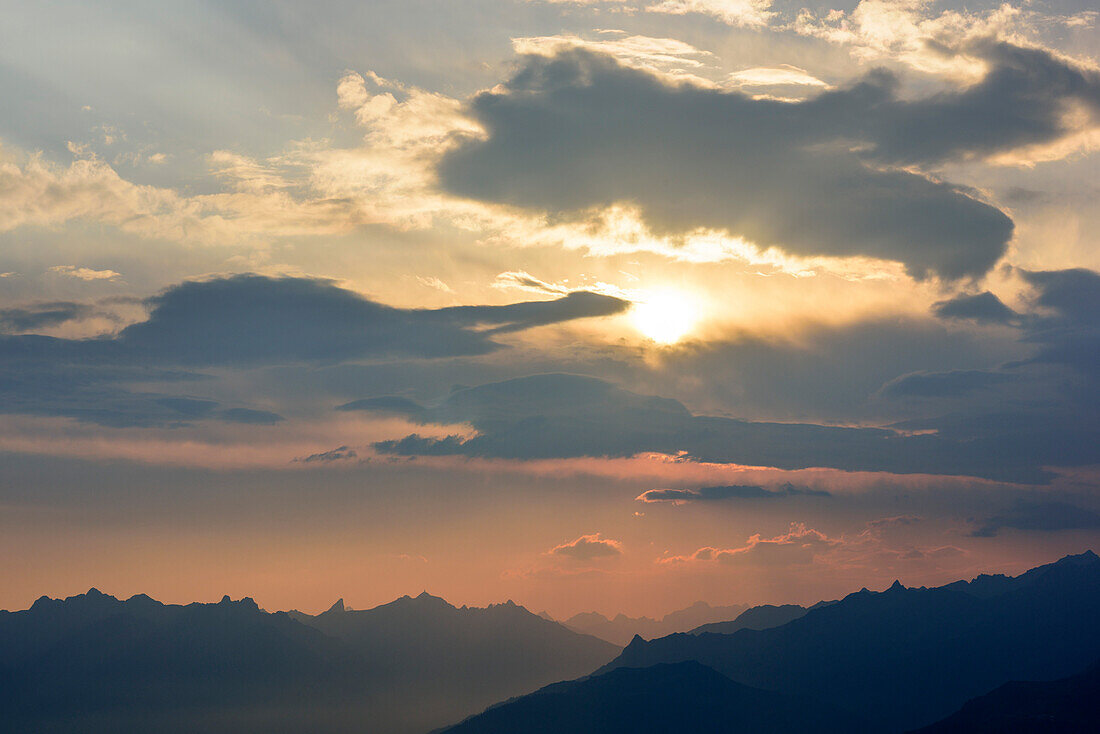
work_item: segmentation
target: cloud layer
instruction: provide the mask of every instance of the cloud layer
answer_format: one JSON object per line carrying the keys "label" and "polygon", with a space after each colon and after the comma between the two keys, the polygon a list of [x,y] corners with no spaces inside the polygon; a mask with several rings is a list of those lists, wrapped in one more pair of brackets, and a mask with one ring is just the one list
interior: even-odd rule
{"label": "cloud layer", "polygon": [[439,168],[442,183],[451,193],[578,218],[589,216],[594,209],[624,203],[639,207],[646,223],[657,233],[683,235],[700,230],[721,230],[800,255],[867,256],[903,262],[914,275],[938,274],[950,278],[983,274],[1003,255],[1014,228],[1009,217],[971,192],[900,166],[927,165],[1009,151],[1022,146],[1055,140],[1072,132],[1066,111],[1080,107],[1091,121],[1100,107],[1100,76],[1039,51],[1002,44],[974,47],[990,69],[978,85],[915,99],[901,99],[897,77],[878,69],[854,84],[794,104],[667,80],[582,48],[560,49],[553,56],[531,55],[508,82],[473,98],[470,111],[487,132],[446,154]]}
{"label": "cloud layer", "polygon": [[[124,328],[117,335],[85,339],[68,339],[29,334],[0,336],[0,392],[6,395],[3,412],[61,415],[113,425],[166,424],[211,418],[246,423],[270,423],[281,419],[277,414],[243,407],[219,408],[216,402],[130,390],[130,384],[146,382],[192,382],[206,378],[195,369],[222,368],[242,369],[287,364],[324,364],[397,357],[417,359],[487,354],[502,348],[493,336],[574,319],[615,314],[629,307],[626,301],[587,292],[574,292],[554,300],[494,306],[471,306],[436,309],[402,309],[385,306],[322,279],[246,275],[182,282],[147,300],[149,318]],[[56,303],[0,311],[0,323],[14,329],[53,325],[81,316],[87,307],[71,303]]]}

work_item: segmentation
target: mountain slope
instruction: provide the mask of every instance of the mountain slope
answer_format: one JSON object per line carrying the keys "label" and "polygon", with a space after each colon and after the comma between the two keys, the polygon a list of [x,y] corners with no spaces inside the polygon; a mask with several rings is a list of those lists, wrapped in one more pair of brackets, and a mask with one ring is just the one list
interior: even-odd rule
{"label": "mountain slope", "polygon": [[420,733],[478,711],[492,702],[531,691],[553,681],[584,674],[610,659],[618,649],[604,641],[580,635],[510,604],[481,609],[458,609],[435,597],[404,598],[370,611],[348,612],[336,607],[320,616],[264,612],[250,599],[212,604],[166,605],[140,595],[124,601],[93,591],[63,600],[40,599],[27,611],[0,613],[0,731],[99,732],[138,731],[231,733],[254,732],[377,732],[385,734]]}
{"label": "mountain slope", "polygon": [[647,734],[687,732],[694,734],[786,734],[793,731],[811,731],[821,734],[871,731],[865,722],[811,700],[748,687],[732,681],[713,670],[693,661],[642,668],[619,668],[598,676],[551,685],[527,696],[501,704],[448,729],[445,734]]}
{"label": "mountain slope", "polygon": [[352,611],[337,606],[317,616],[297,615],[299,621],[345,643],[360,656],[371,661],[377,671],[391,681],[405,681],[424,692],[439,686],[441,695],[456,696],[470,701],[473,709],[501,700],[500,690],[507,690],[509,696],[528,692],[551,682],[585,674],[613,658],[621,649],[605,641],[569,630],[560,624],[546,620],[509,601],[484,608],[455,607],[444,600],[424,593],[415,598],[405,597],[373,609]]}
{"label": "mountain slope", "polygon": [[744,629],[732,634],[679,634],[647,642],[636,638],[618,658],[599,672],[619,667],[640,667],[694,659],[746,685],[814,696],[898,730],[928,725],[958,709],[964,702],[1010,680],[1053,679],[1081,669],[1100,657],[1100,559],[1090,551],[1000,582],[994,590],[986,580],[976,580],[973,594],[968,584],[929,589],[907,589],[898,584],[883,593],[857,592],[834,604],[820,607],[781,627],[759,631]]}
{"label": "mountain slope", "polygon": [[746,610],[745,605],[713,606],[701,601],[686,608],[672,612],[659,619],[644,617],[628,617],[620,613],[612,619],[595,612],[577,614],[561,622],[568,628],[586,634],[590,634],[623,647],[636,635],[649,639],[679,632],[687,631],[708,623],[731,620]]}
{"label": "mountain slope", "polygon": [[742,613],[732,620],[706,624],[690,630],[690,634],[714,633],[723,634],[730,634],[742,629],[760,630],[780,626],[803,616],[807,613],[808,609],[798,605],[760,605],[749,609]]}
{"label": "mountain slope", "polygon": [[1074,734],[1100,731],[1100,661],[1081,674],[1053,681],[1027,682],[1016,681],[1004,684],[993,691],[968,702],[955,714],[913,734],[991,734],[1009,732],[1020,734]]}

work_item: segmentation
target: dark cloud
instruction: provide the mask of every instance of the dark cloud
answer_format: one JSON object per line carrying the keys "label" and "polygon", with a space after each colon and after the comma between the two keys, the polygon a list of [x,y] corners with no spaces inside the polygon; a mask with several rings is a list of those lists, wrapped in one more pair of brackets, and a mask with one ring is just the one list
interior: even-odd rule
{"label": "dark cloud", "polygon": [[301,362],[316,363],[399,356],[432,357],[485,354],[500,347],[490,336],[580,318],[613,314],[625,310],[630,304],[612,297],[579,291],[555,300],[495,306],[472,306],[428,310],[395,308],[379,304],[327,281],[307,278],[274,278],[256,275],[240,275],[226,278],[187,282],[174,286],[152,300],[149,320],[125,328],[110,345],[130,358],[193,365],[263,365]]}
{"label": "dark cloud", "polygon": [[234,423],[257,425],[272,425],[285,419],[281,416],[272,412],[239,407],[231,408],[224,408],[216,401],[173,396],[153,399],[152,402],[177,414],[180,420],[186,421],[212,419]]}
{"label": "dark cloud", "polygon": [[875,519],[867,522],[866,525],[869,528],[881,529],[882,528],[893,528],[914,525],[923,521],[922,517],[914,515],[900,515]]}
{"label": "dark cloud", "polygon": [[968,295],[962,294],[947,300],[937,302],[933,307],[933,312],[938,318],[971,320],[980,323],[994,323],[1005,324],[1017,320],[1018,314],[1008,307],[993,293],[987,291],[981,293]]}
{"label": "dark cloud", "polygon": [[896,427],[907,430],[930,431],[945,439],[984,447],[1008,460],[1029,457],[1031,462],[1054,466],[1076,466],[1100,463],[1100,275],[1090,270],[1072,270],[1020,273],[1034,287],[1033,308],[1020,315],[1017,325],[1020,343],[1031,347],[1034,353],[1026,359],[1004,363],[993,369],[905,375],[886,385],[880,393],[884,396],[937,400],[951,412],[897,423]]}
{"label": "dark cloud", "polygon": [[1039,351],[1029,362],[1033,364],[1055,364],[1072,368],[1088,378],[1093,392],[1090,398],[1094,406],[1100,399],[1100,276],[1097,272],[1083,269],[1072,269],[1056,271],[1020,271],[1024,278],[1038,290],[1034,302],[1036,306],[1047,311],[1032,318],[1026,329],[1026,341],[1040,346]]}
{"label": "dark cloud", "polygon": [[[633,393],[598,378],[550,373],[457,390],[434,406],[416,406],[404,415],[425,423],[470,423],[479,433],[467,440],[457,436],[435,439],[415,435],[374,444],[379,452],[401,455],[455,455],[521,459],[615,456],[629,456],[650,451],[674,454],[683,450],[698,460],[796,469],[823,467],[852,470],[977,476],[1018,482],[1040,482],[1050,478],[1045,444],[1028,451],[1004,450],[996,440],[957,440],[938,435],[915,435],[877,428],[850,428],[809,424],[754,422],[692,414],[678,401]],[[370,402],[357,409],[373,410]]]}
{"label": "dark cloud", "polygon": [[989,388],[1002,383],[1014,380],[1015,376],[1008,373],[989,370],[952,370],[943,372],[916,372],[901,376],[884,385],[879,394],[890,398],[911,397],[958,397],[980,389]]}
{"label": "dark cloud", "polygon": [[[131,383],[203,379],[193,368],[246,368],[299,363],[312,364],[387,357],[426,358],[485,354],[501,348],[494,335],[580,318],[618,313],[630,306],[624,300],[580,291],[549,301],[425,310],[391,308],[321,279],[240,275],[178,284],[145,302],[150,310],[147,320],[126,327],[116,335],[90,339],[64,339],[31,334],[0,336],[0,412],[66,416],[111,426],[173,425],[202,419],[264,425],[284,420],[276,413],[244,407],[225,407],[212,400],[131,391]],[[9,322],[42,326],[82,313],[80,304],[52,304],[34,309],[8,309]]]}
{"label": "dark cloud", "polygon": [[180,389],[189,389],[208,378],[204,375],[184,371],[158,368],[83,364],[43,359],[9,359],[0,361],[0,413],[66,417],[112,427],[157,426],[174,426],[209,417],[218,403],[205,407],[206,401],[195,401],[155,392],[148,388],[148,383],[179,385]]}
{"label": "dark cloud", "polygon": [[391,308],[320,279],[238,275],[231,277],[181,283],[148,300],[151,311],[148,320],[125,327],[117,336],[97,339],[69,340],[30,335],[0,338],[0,360],[35,357],[107,364],[171,364],[193,366],[245,366],[296,363],[328,363],[354,359],[394,357],[435,357],[484,354],[500,348],[490,336],[574,319],[614,314],[626,310],[630,303],[613,297],[578,291],[555,300],[495,306],[475,306],[425,310]]}
{"label": "dark cloud", "polygon": [[896,81],[890,77],[868,79],[865,91],[857,87],[839,94],[837,115],[859,131],[856,136],[873,144],[872,156],[879,161],[898,164],[923,163],[994,154],[1023,146],[1054,141],[1081,128],[1070,122],[1070,113],[1081,110],[1092,122],[1100,118],[1100,75],[1093,69],[1076,66],[1042,49],[1018,47],[1004,42],[978,42],[964,50],[986,62],[989,71],[981,81],[957,91],[943,92],[911,101],[895,97]]}
{"label": "dark cloud", "polygon": [[92,312],[92,307],[86,304],[71,302],[38,303],[28,307],[0,309],[0,333],[15,333],[29,331],[58,325],[70,321],[86,317]]}
{"label": "dark cloud", "polygon": [[312,454],[308,456],[294,459],[293,462],[308,463],[329,463],[354,459],[358,456],[357,452],[345,445],[343,445],[328,451]]}
{"label": "dark cloud", "polygon": [[968,50],[986,60],[990,70],[981,83],[916,99],[901,99],[898,79],[885,70],[874,71],[855,84],[796,103],[751,98],[743,93],[676,84],[583,49],[561,51],[553,57],[531,56],[509,81],[473,98],[470,109],[489,135],[466,142],[443,158],[439,171],[443,186],[455,194],[576,217],[617,202],[635,203],[652,229],[663,234],[686,233],[701,227],[722,229],[802,255],[868,255],[902,262],[916,275],[935,273],[951,278],[985,273],[1003,254],[1014,227],[1007,215],[957,187],[898,167],[1001,152],[1027,144],[1054,140],[1068,132],[1065,110],[1081,104],[1094,115],[1100,95],[1100,77],[1039,50],[987,43]]}
{"label": "dark cloud", "polygon": [[778,339],[773,335],[740,335],[730,341],[692,343],[665,356],[648,375],[638,376],[620,371],[597,372],[660,395],[672,385],[685,400],[699,405],[718,406],[744,418],[791,421],[863,424],[894,421],[911,415],[898,413],[902,407],[879,399],[882,386],[901,375],[917,372],[935,373],[947,369],[976,370],[1029,355],[1029,349],[1019,343],[1011,330],[955,328],[933,318],[868,319],[837,325],[816,324],[804,329],[797,340]]}
{"label": "dark cloud", "polygon": [[[404,398],[375,398],[344,404],[342,410],[390,410],[422,423],[470,423],[478,432],[473,437],[428,438],[415,434],[376,445],[380,451],[400,455],[458,455],[524,459],[587,456],[628,456],[646,451],[685,452],[700,460],[791,468],[828,467],[846,470],[974,476],[1020,483],[1048,482],[1053,468],[1100,464],[1100,360],[1093,356],[1100,311],[1092,309],[1100,289],[1100,277],[1086,270],[1025,274],[1035,288],[1033,304],[1004,334],[1016,338],[1011,353],[1031,350],[1031,356],[991,368],[908,372],[883,384],[866,383],[866,393],[852,392],[852,400],[868,399],[883,416],[916,415],[885,428],[848,428],[803,422],[778,423],[694,415],[679,402],[623,390],[607,380],[575,375],[545,374],[456,389],[441,400],[423,404]],[[796,376],[811,375],[814,367],[828,378],[809,383],[820,390],[855,382],[863,365],[852,363],[851,354],[874,355],[876,368],[940,362],[951,357],[952,334],[972,331],[958,328],[943,338],[921,337],[921,331],[907,324],[893,332],[855,327],[862,340],[843,340],[809,354]],[[775,382],[800,382],[784,372],[795,359],[776,360],[770,352],[757,371]],[[702,380],[714,391],[718,369],[734,370],[744,357],[731,348],[729,359],[715,361]],[[696,489],[672,489],[680,500]],[[675,363],[678,376],[697,374]],[[894,338],[910,332],[909,346]]]}
{"label": "dark cloud", "polygon": [[215,414],[218,419],[227,422],[255,425],[273,425],[284,420],[282,416],[272,412],[247,408],[230,408],[219,411]]}
{"label": "dark cloud", "polygon": [[635,499],[646,503],[667,502],[680,503],[689,502],[746,499],[770,499],[795,496],[811,496],[826,497],[831,496],[829,492],[801,487],[796,487],[788,482],[773,490],[754,485],[739,485],[703,487],[696,489],[655,489],[646,491]]}
{"label": "dark cloud", "polygon": [[995,537],[1002,529],[1014,529],[1038,532],[1055,532],[1065,530],[1094,529],[1100,528],[1100,514],[1084,508],[1057,501],[1044,501],[1042,502],[1021,502],[1007,511],[978,522],[971,535],[975,537]]}

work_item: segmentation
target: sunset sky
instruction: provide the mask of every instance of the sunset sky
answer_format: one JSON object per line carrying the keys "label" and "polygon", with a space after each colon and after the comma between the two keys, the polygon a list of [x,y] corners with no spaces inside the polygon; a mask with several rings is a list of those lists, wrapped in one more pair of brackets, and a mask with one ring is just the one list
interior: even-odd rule
{"label": "sunset sky", "polygon": [[5,558],[0,608],[24,609],[40,595],[67,596],[94,586],[122,598],[140,592],[172,603],[252,595],[263,608],[321,611],[339,597],[359,609],[426,590],[461,606],[513,600],[535,611],[661,614],[693,603],[815,602],[867,586],[939,584],[985,572],[1013,572],[1100,544],[1100,20],[1091,0],[996,2],[716,0],[416,0],[152,2],[0,2],[0,554]]}

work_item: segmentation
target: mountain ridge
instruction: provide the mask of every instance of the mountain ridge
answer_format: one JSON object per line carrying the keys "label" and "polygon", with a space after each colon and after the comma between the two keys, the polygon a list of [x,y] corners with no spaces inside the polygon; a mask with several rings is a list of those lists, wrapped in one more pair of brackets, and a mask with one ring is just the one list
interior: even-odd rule
{"label": "mountain ridge", "polygon": [[1100,656],[1100,627],[1094,623],[1100,613],[1100,560],[1092,551],[1063,559],[993,583],[984,577],[933,588],[906,588],[897,583],[882,593],[860,590],[779,627],[759,631],[743,629],[731,634],[676,634],[648,642],[635,637],[618,658],[597,671],[596,675],[617,667],[639,667],[694,659],[743,684],[761,688],[811,695],[861,713],[893,729],[917,728],[942,718],[973,697],[1012,679],[1041,679],[1065,675]]}
{"label": "mountain ridge", "polygon": [[241,732],[377,732],[381,734],[418,734],[468,715],[498,700],[531,691],[554,681],[585,674],[613,657],[619,648],[539,617],[514,603],[459,608],[429,594],[400,598],[371,610],[349,610],[340,601],[318,615],[263,611],[252,598],[182,605],[163,604],[143,594],[121,600],[95,590],[64,599],[39,598],[28,610],[0,613],[0,706],[14,731],[101,732],[131,731],[236,733]]}

